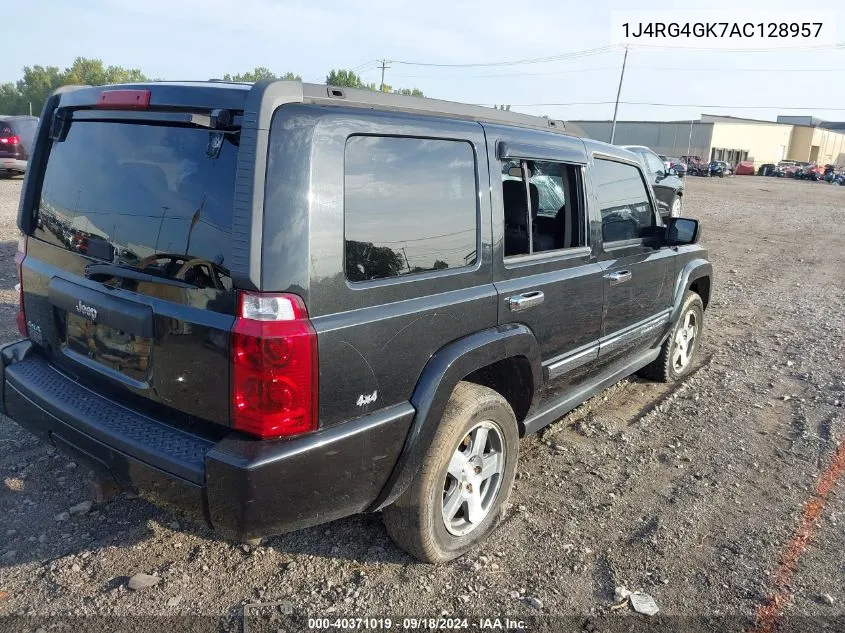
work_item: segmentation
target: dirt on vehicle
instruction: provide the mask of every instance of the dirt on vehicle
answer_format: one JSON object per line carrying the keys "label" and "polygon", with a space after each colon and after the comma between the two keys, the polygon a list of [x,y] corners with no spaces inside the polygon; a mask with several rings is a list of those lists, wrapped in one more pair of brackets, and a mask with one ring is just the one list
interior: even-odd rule
{"label": "dirt on vehicle", "polygon": [[[837,453],[845,428],[845,188],[817,183],[754,177],[689,180],[682,215],[701,219],[715,278],[698,368],[678,385],[656,384],[632,377],[605,391],[520,445],[520,465],[506,520],[480,548],[451,563],[435,567],[416,562],[390,543],[377,515],[352,518],[274,538],[257,547],[227,542],[208,530],[126,494],[91,504],[85,469],[4,418],[0,422],[0,614],[7,617],[4,627],[35,628],[44,619],[99,615],[140,622],[140,616],[192,616],[211,630],[241,630],[244,605],[279,601],[286,612],[325,617],[469,617],[468,628],[478,630],[480,618],[508,618],[548,630],[604,630],[601,626],[667,626],[666,630],[695,630],[694,626],[770,630],[780,621],[788,630],[807,630],[845,616],[845,496],[837,479],[845,467],[845,450]],[[0,180],[0,339],[15,339],[15,220],[21,180]],[[622,589],[647,593],[660,609],[652,619],[634,612]],[[159,620],[162,631],[176,622]]]}

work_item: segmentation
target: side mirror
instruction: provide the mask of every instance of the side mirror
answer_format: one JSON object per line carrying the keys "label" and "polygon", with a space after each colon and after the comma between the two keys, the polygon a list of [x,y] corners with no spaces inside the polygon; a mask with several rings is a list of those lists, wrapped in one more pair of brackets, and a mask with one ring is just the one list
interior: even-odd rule
{"label": "side mirror", "polygon": [[700,225],[698,220],[677,217],[679,218],[669,218],[665,230],[666,241],[667,245],[673,246],[694,244],[698,242],[700,238]]}
{"label": "side mirror", "polygon": [[669,167],[666,172],[667,176],[677,176],[677,172],[678,173],[676,169]]}

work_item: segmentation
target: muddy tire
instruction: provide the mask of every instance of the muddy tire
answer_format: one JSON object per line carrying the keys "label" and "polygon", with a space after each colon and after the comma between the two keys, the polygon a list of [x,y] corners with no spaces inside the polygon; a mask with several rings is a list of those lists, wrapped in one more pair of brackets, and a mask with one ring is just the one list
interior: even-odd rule
{"label": "muddy tire", "polygon": [[508,402],[497,391],[472,383],[460,382],[451,395],[438,428],[416,476],[407,490],[383,512],[383,520],[389,535],[398,546],[416,558],[429,563],[441,563],[461,556],[483,541],[496,527],[502,519],[513,483],[518,459],[519,437],[515,416]]}
{"label": "muddy tire", "polygon": [[678,380],[690,372],[693,367],[695,355],[699,347],[704,323],[704,307],[700,296],[694,292],[687,290],[679,318],[666,340],[663,344],[659,355],[654,361],[642,369],[638,373],[641,377],[656,381],[669,383]]}

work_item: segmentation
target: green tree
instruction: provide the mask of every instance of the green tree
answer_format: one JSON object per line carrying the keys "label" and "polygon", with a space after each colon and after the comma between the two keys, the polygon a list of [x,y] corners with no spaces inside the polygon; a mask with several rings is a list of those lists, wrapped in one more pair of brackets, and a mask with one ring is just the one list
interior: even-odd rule
{"label": "green tree", "polygon": [[358,74],[351,70],[339,69],[341,70],[332,69],[328,74],[326,78],[326,84],[336,86],[363,89],[375,90],[375,84],[369,84],[364,82]]}
{"label": "green tree", "polygon": [[7,83],[0,86],[0,114],[28,114],[31,106],[33,114],[39,114],[47,97],[53,90],[63,85],[103,85],[115,83],[140,82],[148,80],[139,69],[128,69],[117,66],[104,66],[102,60],[79,57],[75,59],[72,65],[62,71],[58,67],[37,65],[24,67],[23,76],[16,84]]}
{"label": "green tree", "polygon": [[424,93],[420,90],[416,88],[411,89],[407,88],[402,88],[393,90],[394,93],[411,96],[424,97]]}
{"label": "green tree", "polygon": [[[329,85],[353,88],[373,90],[377,90],[380,88],[374,83],[366,83],[358,74],[351,70],[339,69],[341,70],[332,69],[326,77],[326,84]],[[411,89],[405,88],[396,89],[385,83],[382,87],[383,92],[393,93],[414,96],[424,96],[423,92],[416,88]]]}
{"label": "green tree", "polygon": [[275,75],[272,71],[265,67],[257,67],[251,71],[234,75],[227,73],[223,76],[224,81],[245,82],[255,82],[266,79],[273,79],[302,81],[301,76],[291,72],[287,72],[279,76]]}

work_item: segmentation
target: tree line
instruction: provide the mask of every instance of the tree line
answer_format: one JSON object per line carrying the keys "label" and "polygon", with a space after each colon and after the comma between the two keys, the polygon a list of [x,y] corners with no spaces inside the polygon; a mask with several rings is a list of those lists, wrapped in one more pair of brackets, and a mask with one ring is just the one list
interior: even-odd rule
{"label": "tree line", "polygon": [[[139,69],[105,65],[102,60],[79,57],[75,59],[72,65],[64,69],[54,66],[27,66],[23,68],[23,76],[19,81],[0,84],[0,114],[10,115],[19,114],[30,114],[39,115],[44,103],[51,92],[60,86],[77,84],[97,86],[116,83],[143,82],[152,80]],[[326,76],[325,84],[354,88],[379,90],[378,84],[366,82],[352,70],[333,69]],[[301,76],[292,72],[277,75],[267,67],[257,67],[250,71],[237,74],[224,74],[222,79],[226,81],[253,82],[265,79],[301,80]],[[382,91],[417,96],[424,96],[421,90],[414,88],[395,88],[385,84]]]}

